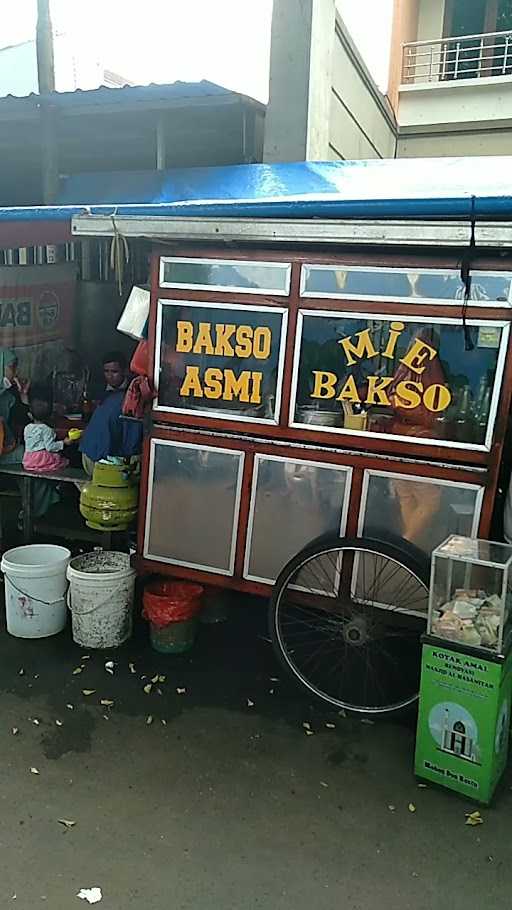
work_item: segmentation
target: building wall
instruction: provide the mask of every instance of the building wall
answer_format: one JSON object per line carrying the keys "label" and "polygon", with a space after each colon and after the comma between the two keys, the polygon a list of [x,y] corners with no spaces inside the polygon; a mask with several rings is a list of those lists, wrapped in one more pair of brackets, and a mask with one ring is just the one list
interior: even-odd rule
{"label": "building wall", "polygon": [[389,103],[376,86],[359,53],[340,15],[336,13],[335,26],[335,38],[332,59],[332,68],[328,155],[331,160],[344,159],[384,158],[395,157],[395,126],[393,113]]}
{"label": "building wall", "polygon": [[402,72],[402,43],[413,41],[417,40],[419,9],[419,0],[394,0],[393,21],[390,54],[390,62],[388,84],[388,98],[396,116]]}
{"label": "building wall", "polygon": [[509,153],[512,148],[512,127],[495,130],[483,130],[468,132],[460,132],[454,131],[439,133],[416,134],[407,136],[399,136],[397,146],[397,157],[401,158],[422,157],[440,157],[453,156],[457,157],[474,156],[500,156]]}
{"label": "building wall", "polygon": [[417,38],[408,40],[416,40],[421,41],[425,40],[438,39],[443,36],[443,30],[445,7],[445,0],[421,0],[419,8]]}
{"label": "building wall", "polygon": [[270,93],[265,126],[264,161],[329,160],[393,157],[395,150],[395,128],[393,112],[389,103],[376,86],[336,9],[335,0],[274,0],[270,71]]}
{"label": "building wall", "polygon": [[471,130],[493,125],[500,126],[512,119],[512,76],[502,76],[473,80],[464,80],[432,84],[408,86],[400,91],[399,122],[401,129],[430,127],[443,129],[452,125],[464,125]]}

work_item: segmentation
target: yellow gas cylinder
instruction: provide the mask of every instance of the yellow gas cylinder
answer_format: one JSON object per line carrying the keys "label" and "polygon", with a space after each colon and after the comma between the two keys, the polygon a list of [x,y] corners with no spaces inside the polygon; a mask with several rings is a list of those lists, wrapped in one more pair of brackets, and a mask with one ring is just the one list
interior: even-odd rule
{"label": "yellow gas cylinder", "polygon": [[96,530],[111,531],[121,531],[129,528],[137,514],[138,496],[138,485],[133,479],[129,465],[122,465],[95,463],[92,481],[82,488],[80,499],[80,511],[88,526]]}

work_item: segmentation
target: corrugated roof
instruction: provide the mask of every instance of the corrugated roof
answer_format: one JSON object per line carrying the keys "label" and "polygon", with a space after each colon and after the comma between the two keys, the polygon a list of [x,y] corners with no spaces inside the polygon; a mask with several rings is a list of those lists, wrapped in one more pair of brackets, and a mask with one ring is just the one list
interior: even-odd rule
{"label": "corrugated roof", "polygon": [[128,85],[121,87],[103,86],[89,90],[78,89],[70,92],[54,92],[44,95],[33,93],[23,97],[8,95],[0,98],[0,115],[4,116],[11,111],[17,114],[24,109],[37,109],[44,105],[59,109],[79,108],[87,106],[108,106],[114,103],[119,106],[143,103],[149,106],[180,100],[192,102],[197,99],[238,97],[256,105],[261,103],[207,80],[196,82],[177,81],[170,84]]}
{"label": "corrugated roof", "polygon": [[512,156],[495,157],[415,159],[239,165],[226,167],[202,167],[135,173],[89,174],[72,177],[64,184],[58,206],[48,207],[0,209],[0,220],[68,219],[82,213],[173,217],[324,218],[455,219],[475,217],[482,219],[512,219]]}

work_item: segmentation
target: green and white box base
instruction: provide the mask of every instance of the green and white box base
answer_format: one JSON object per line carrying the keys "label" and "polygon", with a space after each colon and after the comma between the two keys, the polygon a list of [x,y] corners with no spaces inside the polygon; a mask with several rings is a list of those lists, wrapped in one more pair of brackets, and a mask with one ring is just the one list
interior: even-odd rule
{"label": "green and white box base", "polygon": [[422,665],[415,762],[415,772],[417,776],[456,791],[486,805],[490,800],[507,762],[511,706],[512,682],[512,653],[505,658],[484,658],[464,647],[446,643],[431,637],[425,637],[422,652]]}

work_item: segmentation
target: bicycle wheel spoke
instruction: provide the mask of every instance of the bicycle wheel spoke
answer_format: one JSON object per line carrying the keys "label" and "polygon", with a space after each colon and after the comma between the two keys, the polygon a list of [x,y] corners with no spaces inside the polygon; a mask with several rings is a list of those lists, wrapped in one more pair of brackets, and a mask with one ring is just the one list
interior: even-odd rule
{"label": "bicycle wheel spoke", "polygon": [[382,551],[375,542],[362,540],[345,542],[341,540],[321,545],[304,562],[292,561],[297,567],[284,577],[275,596],[272,617],[274,640],[288,669],[306,689],[331,704],[357,711],[384,712],[402,707],[416,700],[419,674],[420,635],[424,626],[419,612],[426,614],[428,567],[416,570],[418,559],[411,560],[405,549],[403,555],[398,547],[382,544]]}

